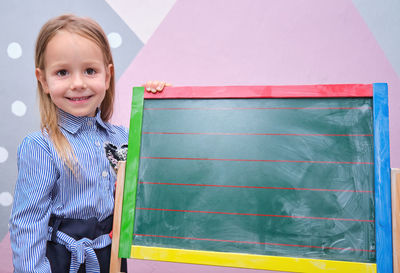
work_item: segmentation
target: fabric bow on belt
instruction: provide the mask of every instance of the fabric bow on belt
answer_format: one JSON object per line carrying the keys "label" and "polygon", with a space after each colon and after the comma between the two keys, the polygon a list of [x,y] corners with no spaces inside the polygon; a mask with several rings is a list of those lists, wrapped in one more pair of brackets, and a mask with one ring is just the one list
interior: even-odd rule
{"label": "fabric bow on belt", "polygon": [[[74,273],[78,272],[80,265],[86,261],[86,273],[100,273],[100,267],[94,249],[98,249],[103,248],[111,244],[111,237],[107,234],[102,235],[93,240],[86,238],[81,239],[77,241],[70,236],[60,231],[56,231],[56,239],[57,243],[64,245],[71,253],[71,258],[70,273]],[[48,240],[51,240],[52,232],[53,231],[52,227],[49,227]]]}

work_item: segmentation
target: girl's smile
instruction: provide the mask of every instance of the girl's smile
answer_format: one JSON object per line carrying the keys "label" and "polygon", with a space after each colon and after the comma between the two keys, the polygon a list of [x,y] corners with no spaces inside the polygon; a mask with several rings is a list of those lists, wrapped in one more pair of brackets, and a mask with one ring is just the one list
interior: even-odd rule
{"label": "girl's smile", "polygon": [[82,101],[82,103],[87,101],[93,96],[88,96],[84,97],[77,97],[67,98],[70,100],[77,103],[81,103]]}
{"label": "girl's smile", "polygon": [[105,96],[106,90],[109,89],[112,66],[104,63],[104,58],[101,50],[95,42],[78,34],[61,30],[49,41],[44,54],[44,69],[36,69],[36,76],[42,85],[44,92],[50,95],[51,99],[56,106],[62,110],[75,116],[94,116]]}

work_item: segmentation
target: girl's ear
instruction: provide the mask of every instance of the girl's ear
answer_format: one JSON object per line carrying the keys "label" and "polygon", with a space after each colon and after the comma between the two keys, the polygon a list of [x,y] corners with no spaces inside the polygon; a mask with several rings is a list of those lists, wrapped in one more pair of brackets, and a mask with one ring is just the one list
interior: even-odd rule
{"label": "girl's ear", "polygon": [[106,90],[108,90],[110,86],[110,84],[111,78],[114,73],[114,68],[112,64],[109,64],[106,68]]}
{"label": "girl's ear", "polygon": [[45,72],[42,70],[38,68],[35,69],[35,74],[37,79],[40,83],[44,92],[47,94],[49,94],[50,93],[48,87],[45,76]]}

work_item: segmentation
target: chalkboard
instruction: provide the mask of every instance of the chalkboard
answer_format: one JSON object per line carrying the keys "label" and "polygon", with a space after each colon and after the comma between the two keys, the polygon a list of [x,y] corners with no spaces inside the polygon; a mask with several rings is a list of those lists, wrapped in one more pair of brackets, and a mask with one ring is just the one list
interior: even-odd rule
{"label": "chalkboard", "polygon": [[[144,93],[143,88],[134,88],[133,95],[128,159],[126,172],[120,247],[120,256],[171,261],[302,272],[316,272],[322,268],[342,272],[343,268],[356,272],[387,272],[390,255],[385,254],[385,261],[381,260],[381,252],[390,250],[381,248],[378,220],[384,218],[383,228],[390,228],[390,218],[385,215],[390,209],[390,203],[385,205],[386,187],[377,183],[376,173],[391,174],[388,165],[382,164],[389,161],[388,153],[380,156],[377,144],[385,141],[377,140],[381,132],[375,132],[383,116],[375,112],[385,104],[376,105],[377,90],[388,91],[386,85],[338,85],[243,87],[183,87],[167,88],[161,93]],[[234,259],[226,261],[227,255],[236,255]],[[214,259],[206,259],[203,255],[212,255]],[[391,240],[384,232],[384,241]],[[254,265],[254,258],[261,260]]]}

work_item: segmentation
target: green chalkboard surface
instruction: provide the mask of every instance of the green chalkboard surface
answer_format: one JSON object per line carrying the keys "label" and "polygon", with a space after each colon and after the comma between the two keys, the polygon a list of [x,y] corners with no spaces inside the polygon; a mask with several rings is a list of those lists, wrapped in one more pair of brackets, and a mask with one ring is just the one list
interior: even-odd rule
{"label": "green chalkboard surface", "polygon": [[282,256],[364,262],[375,262],[373,123],[371,98],[313,98],[307,99],[153,99],[144,101],[143,119],[133,245]]}

